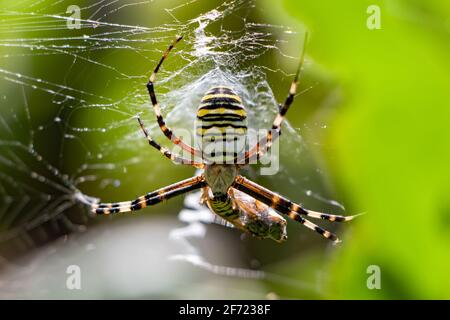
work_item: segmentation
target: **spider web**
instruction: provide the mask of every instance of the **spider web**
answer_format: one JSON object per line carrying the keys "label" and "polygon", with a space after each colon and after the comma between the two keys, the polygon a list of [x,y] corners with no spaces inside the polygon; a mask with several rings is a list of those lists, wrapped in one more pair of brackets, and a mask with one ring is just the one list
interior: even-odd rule
{"label": "spider web", "polygon": [[[162,51],[180,34],[185,38],[171,54],[158,75],[156,91],[167,121],[174,130],[192,130],[196,109],[202,95],[212,84],[230,85],[239,92],[248,110],[249,126],[255,129],[269,127],[277,111],[277,103],[286,96],[299,51],[289,54],[288,43],[299,43],[304,35],[284,25],[275,25],[265,20],[262,7],[258,1],[234,0],[219,2],[198,0],[165,2],[161,1],[29,1],[3,2],[0,13],[4,22],[0,27],[0,79],[1,84],[0,143],[0,265],[9,271],[13,264],[9,261],[66,235],[88,230],[101,219],[90,219],[86,206],[100,196],[107,196],[112,200],[125,200],[121,190],[132,187],[141,173],[150,181],[157,181],[164,167],[158,163],[167,161],[158,154],[149,159],[146,142],[137,126],[136,115],[141,114],[152,136],[164,142],[153,118],[145,84]],[[172,239],[184,244],[184,252],[173,252],[172,260],[185,261],[213,273],[241,278],[268,279],[279,282],[290,281],[280,276],[261,271],[234,267],[232,258],[223,268],[220,263],[212,263],[189,237],[205,237],[205,224],[218,223],[205,213],[186,217],[186,207],[180,214],[180,219],[188,224],[187,229],[168,230]],[[309,127],[294,128],[287,124],[283,130],[283,158],[303,159],[308,169],[298,181],[282,164],[276,181],[297,189],[301,194],[327,206],[342,207],[338,202],[323,195],[323,187],[307,182],[323,179],[321,169],[302,152],[308,147],[299,133]],[[72,5],[80,7],[80,29],[69,29],[70,15],[65,10]],[[283,79],[284,91],[274,93],[268,79]],[[314,88],[317,83],[314,79],[302,86],[301,95]],[[149,191],[141,181],[136,187],[142,195]],[[185,203],[191,206],[193,197],[189,195]],[[255,177],[255,171],[247,171],[248,175]],[[315,125],[327,128],[322,122]],[[7,286],[11,295],[15,291]],[[305,70],[311,65],[307,60]]]}

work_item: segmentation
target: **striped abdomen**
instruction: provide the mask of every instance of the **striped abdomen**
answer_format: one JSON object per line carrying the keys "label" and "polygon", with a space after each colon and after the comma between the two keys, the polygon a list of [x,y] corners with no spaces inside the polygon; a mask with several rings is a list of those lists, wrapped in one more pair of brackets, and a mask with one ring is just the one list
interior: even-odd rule
{"label": "striped abdomen", "polygon": [[207,197],[207,203],[210,209],[215,213],[232,224],[237,228],[252,235],[262,239],[269,238],[281,243],[287,239],[286,226],[287,223],[285,219],[276,213],[273,209],[238,190],[232,189],[231,193],[218,197]]}
{"label": "striped abdomen", "polygon": [[228,221],[233,222],[233,220],[239,217],[239,215],[237,211],[233,209],[233,203],[231,199],[227,194],[226,196],[220,197],[221,198],[215,197],[209,198],[207,203],[211,210],[218,215]]}
{"label": "striped abdomen", "polygon": [[246,141],[247,125],[247,114],[240,97],[230,88],[221,86],[210,88],[202,99],[197,112],[197,119],[195,128],[196,132],[197,144],[203,155],[205,161],[211,163],[233,163],[234,158],[240,153],[244,151]]}

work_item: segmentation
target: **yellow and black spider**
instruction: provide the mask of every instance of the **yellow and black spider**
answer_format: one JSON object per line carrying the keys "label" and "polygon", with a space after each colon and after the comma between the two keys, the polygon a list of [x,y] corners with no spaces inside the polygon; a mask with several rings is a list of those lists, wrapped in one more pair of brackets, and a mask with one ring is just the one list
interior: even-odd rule
{"label": "yellow and black spider", "polygon": [[132,201],[113,203],[104,203],[92,204],[91,211],[97,214],[111,214],[138,210],[177,196],[200,188],[204,191],[200,201],[205,204],[216,214],[241,230],[260,238],[269,238],[281,243],[287,239],[286,228],[286,220],[275,211],[277,211],[313,230],[336,243],[340,241],[337,236],[304,218],[308,217],[340,222],[352,220],[355,216],[332,215],[309,210],[239,175],[240,168],[252,160],[257,159],[271,148],[273,141],[279,137],[282,122],[296,94],[298,78],[304,58],[304,48],[295,76],[284,104],[280,105],[279,111],[273,123],[272,130],[268,131],[265,137],[257,142],[256,146],[245,152],[226,152],[226,148],[218,152],[204,153],[207,145],[217,146],[242,139],[247,135],[246,111],[240,98],[233,89],[223,86],[215,86],[204,95],[197,111],[196,134],[203,147],[195,148],[183,142],[164,122],[154,90],[154,84],[158,70],[172,49],[183,37],[178,37],[164,53],[149,79],[147,87],[151,102],[160,128],[166,137],[194,157],[203,159],[198,162],[175,155],[152,139],[140,118],[138,122],[149,144],[175,163],[190,165],[203,170],[201,174],[147,194]]}

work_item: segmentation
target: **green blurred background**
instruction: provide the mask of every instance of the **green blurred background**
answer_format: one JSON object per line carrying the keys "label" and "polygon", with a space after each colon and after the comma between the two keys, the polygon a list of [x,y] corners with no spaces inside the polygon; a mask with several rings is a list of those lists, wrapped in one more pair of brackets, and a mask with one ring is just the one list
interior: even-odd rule
{"label": "green blurred background", "polygon": [[[331,288],[333,297],[360,298],[449,298],[449,235],[448,231],[449,203],[449,94],[449,4],[438,1],[388,1],[377,3],[381,7],[382,29],[372,31],[361,27],[366,17],[362,13],[373,1],[328,1],[324,11],[324,4],[310,1],[293,1],[285,6],[311,29],[312,36],[309,53],[333,73],[341,84],[345,99],[332,122],[332,130],[326,138],[327,154],[335,154],[328,162],[337,183],[345,192],[347,200],[368,211],[355,231],[354,240],[332,268],[335,275]],[[378,261],[384,276],[382,291],[365,291],[362,279],[349,270],[362,270],[373,261]]]}
{"label": "green blurred background", "polygon": [[[337,207],[309,196],[308,190],[345,204],[347,214],[362,212],[368,213],[347,226],[338,227],[322,223],[343,237],[343,244],[336,248],[300,226],[289,223],[289,241],[284,245],[252,239],[240,240],[238,231],[209,225],[207,239],[195,241],[218,264],[264,270],[272,276],[262,280],[231,278],[186,268],[186,277],[175,281],[167,288],[140,295],[131,289],[113,293],[106,290],[74,296],[53,283],[43,297],[249,298],[370,299],[450,299],[450,201],[450,128],[450,63],[448,57],[450,42],[450,4],[444,1],[314,1],[310,0],[276,1],[260,0],[246,6],[246,19],[255,23],[288,26],[299,33],[280,43],[281,52],[295,57],[301,48],[304,29],[308,30],[307,63],[301,81],[301,90],[313,87],[299,96],[288,115],[289,121],[302,138],[293,134],[280,137],[282,171],[276,176],[259,177],[251,170],[247,173],[258,182],[312,209],[343,213]],[[145,101],[145,76],[128,79],[107,68],[97,68],[66,53],[50,55],[31,54],[26,47],[8,45],[15,39],[54,35],[56,30],[39,30],[32,32],[16,26],[18,15],[9,11],[51,13],[64,12],[67,2],[51,6],[49,2],[30,7],[27,1],[13,5],[4,1],[0,68],[97,94],[87,99],[90,104],[103,103],[100,95],[118,101],[125,93],[136,92],[136,99],[122,100],[124,113],[102,112],[100,108],[71,109],[71,103],[41,90],[25,89],[26,102],[30,108],[31,128],[46,127],[35,132],[34,148],[48,161],[63,172],[72,173],[84,162],[101,161],[116,164],[117,168],[109,171],[90,169],[92,173],[121,183],[100,187],[97,181],[79,186],[85,194],[101,197],[105,201],[124,200],[188,177],[195,172],[189,168],[175,167],[140,141],[134,149],[119,138],[138,131],[133,115]],[[154,1],[146,6],[127,6],[108,16],[107,22],[154,27],[171,22],[165,9],[180,6],[176,11],[177,18],[184,22],[221,5],[221,1],[200,1],[189,4],[184,1]],[[153,240],[164,244],[167,225],[180,223],[176,217],[184,199],[175,199],[158,207],[145,210],[141,217],[129,216],[81,221],[88,224],[89,243],[97,244],[100,249],[105,229],[149,222],[164,237]],[[60,227],[44,227],[45,232],[32,230],[0,245],[2,256],[13,264],[1,264],[3,286],[15,276],[15,264],[24,266],[47,245],[60,236]],[[0,80],[2,117],[15,133],[2,129],[0,140],[26,142],[30,131],[27,127],[22,86],[2,71]],[[140,43],[138,56],[119,50],[94,50],[83,56],[129,74],[145,75],[167,45],[167,41],[159,41],[157,49]],[[275,51],[261,56],[254,62],[274,69],[294,70],[297,62]],[[12,205],[1,211],[0,230],[5,232],[26,222],[26,209],[21,209],[9,218]],[[268,71],[267,77],[276,98],[281,101],[287,93],[291,77]],[[76,139],[64,142],[61,132],[70,133],[70,127],[104,127],[119,120],[125,124],[102,131],[75,132]],[[367,288],[368,266],[379,266],[381,273],[381,290]],[[367,27],[369,5],[379,6],[381,28],[372,30]],[[62,260],[76,261],[77,246],[72,245],[60,248]],[[242,17],[237,14],[227,21],[227,27],[239,30]],[[23,176],[2,165],[3,176],[19,180]],[[8,298],[22,297],[24,289],[8,287]],[[58,38],[63,39],[75,31],[84,36],[90,30],[70,31],[61,28]],[[197,282],[208,281],[206,286],[192,285],[186,280],[193,271]],[[83,208],[77,205],[66,213],[77,219]],[[177,70],[179,61],[176,57],[164,67],[170,71]],[[38,171],[42,164],[23,160],[31,171]],[[60,273],[62,279],[65,271],[42,268],[39,273]],[[141,158],[137,163],[122,163],[139,154]],[[170,39],[173,35],[162,32],[153,36]],[[179,294],[180,282],[191,292]],[[83,255],[80,259],[86,264],[95,257]],[[116,249],[131,251],[136,243]],[[34,42],[48,47],[57,41]],[[47,280],[22,287],[27,288],[43,285]],[[109,143],[111,153],[99,155]],[[219,26],[212,24],[211,32],[220,33]],[[163,258],[151,263],[164,265],[168,262]],[[91,2],[73,1],[83,8]],[[149,125],[153,118],[147,113],[144,118]],[[152,247],[154,243],[139,243],[140,247]],[[3,187],[4,198],[13,191]],[[18,158],[27,159],[27,155],[17,152]],[[62,119],[61,124],[53,122],[56,116]],[[8,20],[16,27],[8,30]],[[220,292],[224,286],[231,294]],[[1,155],[8,158],[10,149]]]}

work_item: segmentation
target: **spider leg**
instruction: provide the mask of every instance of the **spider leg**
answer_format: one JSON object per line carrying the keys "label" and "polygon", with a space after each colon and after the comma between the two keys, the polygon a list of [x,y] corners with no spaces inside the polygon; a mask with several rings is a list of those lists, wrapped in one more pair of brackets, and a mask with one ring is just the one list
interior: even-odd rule
{"label": "spider leg", "polygon": [[281,125],[289,108],[293,102],[295,96],[297,92],[298,80],[301,69],[304,61],[305,49],[308,36],[306,32],[305,35],[304,42],[299,64],[297,68],[295,76],[291,84],[290,88],[289,93],[284,103],[279,105],[279,110],[277,115],[274,120],[271,130],[269,130],[265,136],[258,141],[256,145],[248,151],[244,153],[242,157],[236,160],[236,163],[241,164],[245,164],[249,163],[256,158],[257,160],[266,153],[271,147],[274,141],[278,138],[281,133]]}
{"label": "spider leg", "polygon": [[203,175],[199,175],[179,182],[160,189],[149,193],[132,201],[119,202],[115,203],[99,203],[91,205],[91,212],[98,214],[112,214],[122,212],[134,211],[153,205],[157,204],[163,201],[182,194],[204,187],[206,183]]}
{"label": "spider leg", "polygon": [[200,169],[204,168],[204,164],[199,162],[196,162],[192,160],[183,158],[173,154],[168,149],[163,147],[150,137],[146,128],[143,122],[138,115],[137,119],[139,123],[140,127],[148,141],[149,145],[155,148],[159,151],[166,157],[176,163],[179,164],[191,165],[192,166]]}
{"label": "spider leg", "polygon": [[147,86],[148,91],[153,108],[155,114],[157,119],[158,124],[165,136],[175,144],[180,146],[184,150],[195,156],[201,156],[200,151],[185,143],[178,137],[176,136],[170,128],[166,126],[164,119],[162,116],[159,103],[158,103],[154,89],[154,83],[156,79],[156,76],[162,64],[167,57],[170,52],[173,48],[182,38],[180,35],[169,47],[163,54],[160,60],[149,79]]}
{"label": "spider leg", "polygon": [[308,228],[315,231],[336,243],[340,242],[336,235],[322,228],[302,217],[302,215],[308,217],[340,222],[349,221],[355,218],[357,216],[348,216],[334,215],[307,210],[285,198],[243,177],[238,174],[232,186],[237,189],[251,196],[265,204],[286,215],[292,219],[299,222]]}

